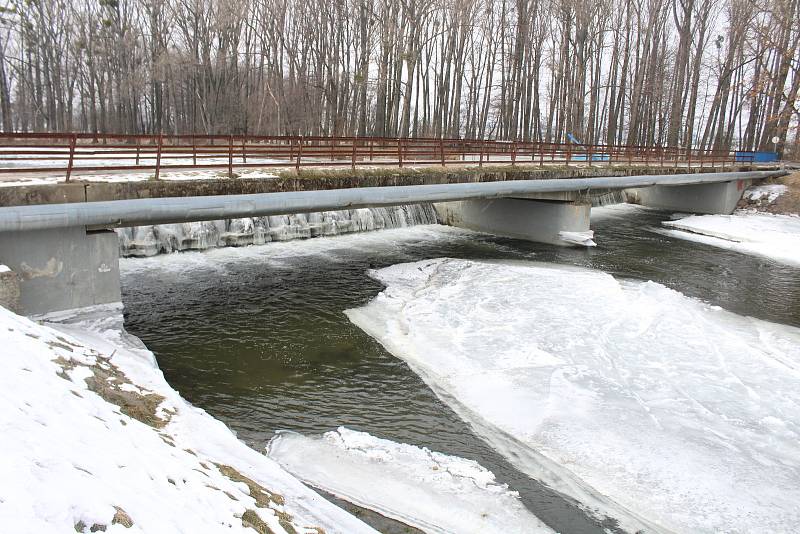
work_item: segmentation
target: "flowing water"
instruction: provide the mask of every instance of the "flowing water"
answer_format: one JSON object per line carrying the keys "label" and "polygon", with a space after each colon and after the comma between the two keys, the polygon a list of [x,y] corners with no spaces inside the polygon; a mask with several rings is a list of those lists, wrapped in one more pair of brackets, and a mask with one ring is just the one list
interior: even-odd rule
{"label": "flowing water", "polygon": [[191,402],[228,424],[243,440],[260,451],[278,428],[315,436],[342,425],[381,437],[476,460],[519,492],[526,506],[554,529],[563,532],[600,532],[614,522],[600,523],[566,499],[519,472],[471,431],[404,363],[347,320],[342,310],[363,306],[382,290],[381,285],[366,274],[369,269],[437,257],[532,260],[600,269],[617,277],[654,281],[739,314],[800,327],[800,278],[796,269],[759,258],[662,236],[647,229],[659,226],[670,214],[631,207],[603,209],[593,222],[598,248],[571,249],[500,238],[433,225],[237,248],[225,248],[122,261],[126,329],[143,340],[154,353],[169,383]]}

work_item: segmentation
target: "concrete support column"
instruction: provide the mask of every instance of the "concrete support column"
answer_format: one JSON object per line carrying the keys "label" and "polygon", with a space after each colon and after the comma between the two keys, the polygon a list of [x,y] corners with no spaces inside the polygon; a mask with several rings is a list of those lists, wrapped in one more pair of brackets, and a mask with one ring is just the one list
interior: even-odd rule
{"label": "concrete support column", "polygon": [[690,213],[707,214],[729,214],[733,212],[744,191],[750,184],[752,180],[735,180],[727,182],[672,186],[674,185],[660,185],[644,188],[626,190],[629,202],[651,207]]}
{"label": "concrete support column", "polygon": [[37,315],[51,312],[121,301],[118,239],[114,231],[87,232],[82,226],[55,229],[9,232],[0,232],[0,264],[5,264],[19,276],[19,313],[26,315]]}
{"label": "concrete support column", "polygon": [[576,202],[552,200],[538,200],[515,198],[487,199],[440,203],[434,204],[438,217],[445,224],[517,239],[565,246],[594,246],[593,233],[590,229],[590,204],[585,202]]}

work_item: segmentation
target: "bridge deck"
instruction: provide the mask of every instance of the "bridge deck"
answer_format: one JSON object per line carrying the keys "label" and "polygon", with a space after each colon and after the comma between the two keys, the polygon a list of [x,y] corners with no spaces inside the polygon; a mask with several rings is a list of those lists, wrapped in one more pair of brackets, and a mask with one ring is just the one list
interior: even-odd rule
{"label": "bridge deck", "polygon": [[[563,179],[661,174],[661,175],[714,172],[711,167],[668,167],[637,165],[581,165],[563,166],[547,165],[543,166],[519,165],[502,165],[479,167],[472,166],[443,168],[427,167],[384,168],[379,170],[365,169],[321,169],[294,171],[261,177],[243,177],[232,179],[210,175],[184,176],[175,180],[150,180],[145,177],[132,180],[78,180],[43,183],[0,183],[0,207],[31,205],[173,197],[232,195],[376,187],[552,179]],[[760,166],[736,164],[726,168],[731,171],[776,170],[776,165]]]}
{"label": "bridge deck", "polygon": [[785,174],[785,171],[764,171],[709,173],[645,174],[597,177],[564,177],[531,179],[524,175],[514,179],[499,175],[490,180],[402,185],[338,188],[282,191],[269,194],[249,194],[202,196],[189,196],[14,206],[0,208],[0,232],[83,226],[101,228],[224,219],[429,202],[443,202],[474,199],[525,197],[558,193],[647,187],[657,185],[671,186],[730,182],[737,180],[762,179]]}

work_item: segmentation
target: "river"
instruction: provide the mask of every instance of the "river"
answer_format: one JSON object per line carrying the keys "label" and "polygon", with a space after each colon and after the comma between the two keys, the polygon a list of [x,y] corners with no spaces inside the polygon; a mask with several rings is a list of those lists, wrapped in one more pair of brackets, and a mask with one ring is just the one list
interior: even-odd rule
{"label": "river", "polygon": [[571,249],[502,238],[433,225],[237,248],[224,248],[121,261],[125,326],[154,352],[168,382],[188,400],[226,423],[248,444],[261,451],[277,430],[286,429],[314,436],[342,425],[380,437],[476,460],[520,493],[524,504],[551,527],[562,532],[600,532],[615,525],[613,519],[598,522],[569,500],[524,475],[480,439],[408,366],[348,320],[342,311],[365,305],[383,289],[366,271],[401,263],[441,257],[470,259],[527,260],[597,269],[625,279],[651,280],[734,313],[800,327],[800,280],[795,269],[763,259],[667,237],[653,232],[670,214],[633,207],[601,208],[592,224],[598,246],[590,249]]}

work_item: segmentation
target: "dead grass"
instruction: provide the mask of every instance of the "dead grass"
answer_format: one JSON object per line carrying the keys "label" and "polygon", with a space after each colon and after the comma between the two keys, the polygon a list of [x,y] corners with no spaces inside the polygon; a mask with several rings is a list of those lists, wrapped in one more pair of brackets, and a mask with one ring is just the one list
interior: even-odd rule
{"label": "dead grass", "polygon": [[284,179],[302,179],[307,180],[345,178],[377,178],[393,176],[400,177],[417,177],[423,175],[473,175],[482,174],[527,172],[536,171],[540,169],[544,172],[551,172],[565,169],[567,167],[548,165],[542,168],[533,163],[519,163],[514,166],[509,164],[499,165],[485,165],[480,167],[475,164],[463,165],[448,165],[444,167],[440,165],[431,165],[399,168],[392,166],[377,168],[358,168],[354,170],[350,168],[339,169],[321,168],[291,169],[280,171],[278,177]]}
{"label": "dead grass", "polygon": [[800,214],[800,171],[796,171],[789,175],[774,180],[773,183],[786,185],[788,189],[787,192],[778,197],[774,202],[766,207],[765,210],[771,213],[780,214]]}
{"label": "dead grass", "polygon": [[157,413],[158,408],[166,398],[156,393],[146,393],[142,394],[131,391],[124,390],[119,387],[125,384],[133,385],[122,372],[114,365],[106,361],[90,366],[93,376],[86,379],[87,386],[92,391],[108,402],[119,406],[122,413],[154,428],[163,428],[169,421],[169,417],[163,420]]}
{"label": "dead grass", "polygon": [[[128,416],[156,429],[160,429],[166,426],[174,412],[164,411],[166,419],[158,415],[158,408],[166,398],[153,392],[139,393],[122,389],[122,384],[133,385],[123,372],[106,358],[98,356],[95,364],[89,365],[59,356],[53,360],[60,368],[57,374],[62,378],[70,381],[68,373],[80,365],[89,368],[92,372],[93,376],[86,378],[87,387],[106,401],[119,407],[121,412]],[[54,342],[47,342],[53,348],[58,348],[73,351],[65,344]],[[174,446],[174,442],[169,444]]]}
{"label": "dead grass", "polygon": [[[256,501],[256,506],[260,508],[269,508],[275,513],[282,528],[289,534],[297,533],[291,523],[292,517],[285,512],[274,509],[273,504],[282,506],[285,502],[283,496],[270,491],[232,467],[227,465],[214,463],[221,473],[232,481],[243,483],[248,487],[250,496]],[[260,533],[271,532],[265,523],[260,519],[255,511],[249,510],[242,517],[243,525],[254,529]],[[247,513],[252,511],[252,515]]]}

